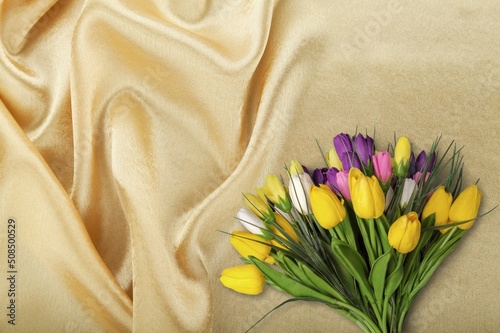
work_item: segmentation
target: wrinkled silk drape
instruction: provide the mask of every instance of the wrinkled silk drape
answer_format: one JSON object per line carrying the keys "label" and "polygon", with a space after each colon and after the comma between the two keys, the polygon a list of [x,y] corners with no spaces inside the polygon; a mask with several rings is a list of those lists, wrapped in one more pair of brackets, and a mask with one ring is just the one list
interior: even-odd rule
{"label": "wrinkled silk drape", "polygon": [[[465,180],[470,183],[479,178],[484,195],[483,211],[499,203],[500,127],[500,3],[494,0],[429,2],[392,1],[250,1],[24,0],[2,0],[0,10],[0,332],[243,332],[288,296],[270,288],[258,296],[243,296],[223,287],[218,280],[222,269],[241,263],[223,232],[242,228],[233,217],[242,204],[240,194],[262,184],[265,173],[283,174],[283,164],[295,158],[312,168],[322,165],[315,139],[327,150],[335,133],[376,130],[377,148],[384,149],[395,133],[410,137],[415,149],[428,149],[436,136],[443,135],[443,148],[453,139],[465,149]],[[478,221],[459,248],[447,259],[413,305],[405,327],[407,332],[497,332],[500,325],[500,275],[499,210]],[[279,308],[254,328],[253,332],[358,332],[355,325],[322,304],[295,302]],[[8,243],[16,246],[9,258]],[[9,268],[8,258],[16,260]]]}

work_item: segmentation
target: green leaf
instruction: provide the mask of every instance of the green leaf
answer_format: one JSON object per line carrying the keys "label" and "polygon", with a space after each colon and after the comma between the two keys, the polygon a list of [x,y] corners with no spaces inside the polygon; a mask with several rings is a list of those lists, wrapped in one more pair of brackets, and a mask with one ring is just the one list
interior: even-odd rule
{"label": "green leaf", "polygon": [[397,289],[401,283],[404,273],[403,265],[399,264],[395,269],[387,278],[385,284],[384,297],[390,297]]}
{"label": "green leaf", "polygon": [[435,213],[433,213],[431,214],[421,221],[422,224],[421,225],[422,229],[436,225],[435,224]]}
{"label": "green leaf", "polygon": [[342,284],[352,297],[356,297],[358,294],[358,289],[354,278],[345,267],[337,256],[333,255],[332,258],[335,268],[335,273],[336,271],[338,277]]}
{"label": "green leaf", "polygon": [[[357,244],[356,240],[357,236],[357,231],[358,230],[353,227],[353,223],[351,219],[347,213],[346,217],[343,222],[342,222],[336,227],[340,227],[344,233],[348,243],[355,249],[357,250],[356,248]],[[347,210],[349,209],[348,205],[346,203],[345,205]]]}
{"label": "green leaf", "polygon": [[388,265],[391,258],[391,252],[386,252],[386,253],[377,258],[374,262],[371,270],[369,276],[369,281],[373,289],[375,298],[379,307],[383,301],[384,290]]}
{"label": "green leaf", "polygon": [[311,281],[316,289],[325,294],[328,294],[335,298],[340,300],[345,301],[345,299],[342,295],[323,279],[315,273],[308,267],[302,263],[298,261],[298,265],[308,279],[310,281]]}
{"label": "green leaf", "polygon": [[382,248],[384,252],[384,253],[390,251],[391,247],[388,241],[387,230],[383,224],[383,223],[379,217],[376,221],[377,222],[376,224],[379,237],[380,240],[382,244]]}
{"label": "green leaf", "polygon": [[332,239],[332,245],[331,243],[333,254],[338,258],[340,262],[359,284],[360,290],[362,294],[368,298],[370,302],[374,302],[373,292],[368,279],[368,271],[366,263],[359,253],[355,250],[348,244],[341,240],[336,239]]}
{"label": "green leaf", "polygon": [[249,258],[252,262],[273,285],[295,297],[302,297],[316,299],[327,303],[332,305],[336,305],[335,300],[312,289],[306,286],[286,275],[272,268],[265,263],[254,257],[250,256]]}
{"label": "green leaf", "polygon": [[285,267],[283,267],[288,273],[294,277],[299,281],[305,285],[313,289],[317,290],[316,286],[296,263],[295,261],[283,255],[282,262]]}

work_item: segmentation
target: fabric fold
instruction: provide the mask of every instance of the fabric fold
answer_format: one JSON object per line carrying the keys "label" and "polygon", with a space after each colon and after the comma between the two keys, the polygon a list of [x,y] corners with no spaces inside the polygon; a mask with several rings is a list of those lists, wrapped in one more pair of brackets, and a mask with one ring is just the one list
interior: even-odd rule
{"label": "fabric fold", "polygon": [[[0,187],[4,194],[0,203],[2,226],[0,233],[3,244],[7,239],[7,220],[13,220],[15,226],[13,236],[15,249],[9,275],[14,277],[10,287],[13,291],[9,296],[7,292],[1,295],[2,304],[13,303],[17,306],[14,314],[15,327],[21,331],[37,331],[41,332],[73,330],[101,332],[122,332],[131,331],[132,323],[132,305],[131,301],[116,282],[114,277],[102,262],[89,237],[87,231],[71,201],[48,166],[32,144],[25,136],[3,105],[0,104],[0,122],[3,127],[0,133],[1,168]],[[52,308],[51,313],[57,313],[57,321],[47,320],[47,311],[39,311],[48,307]],[[2,332],[14,326],[3,319],[0,324]]]}
{"label": "fabric fold", "polygon": [[[347,1],[327,2],[220,0],[208,1],[186,0],[45,0],[23,1],[0,0],[0,241],[0,332],[244,332],[288,297],[269,287],[259,296],[242,295],[223,287],[218,278],[224,268],[242,264],[225,234],[242,227],[233,217],[242,205],[241,194],[262,185],[267,173],[286,175],[283,166],[296,158],[312,169],[325,164],[317,145],[325,152],[331,147],[333,133],[376,130],[378,142],[389,142],[395,133],[410,136],[426,150],[438,134],[465,146],[467,164],[474,161],[475,175],[484,179],[484,207],[495,207],[495,192],[500,184],[492,175],[499,163],[498,145],[499,39],[499,6],[492,0],[480,4],[446,1],[440,5],[394,1],[353,4]],[[490,291],[500,288],[500,283],[487,278],[500,267],[489,260],[499,254],[495,237],[500,231],[495,211],[471,230],[466,247],[456,249],[455,257],[478,259],[446,263],[416,302],[408,320],[407,332],[477,329],[492,333],[499,325],[496,311],[500,306]],[[256,332],[285,331],[324,331],[326,326],[344,332],[357,332],[357,327],[320,303],[291,302],[273,312],[252,330]],[[16,237],[18,266],[16,277],[16,328],[7,322],[7,225],[11,222],[19,227]],[[454,317],[465,308],[471,310],[459,321]],[[487,248],[490,256],[480,256]]]}

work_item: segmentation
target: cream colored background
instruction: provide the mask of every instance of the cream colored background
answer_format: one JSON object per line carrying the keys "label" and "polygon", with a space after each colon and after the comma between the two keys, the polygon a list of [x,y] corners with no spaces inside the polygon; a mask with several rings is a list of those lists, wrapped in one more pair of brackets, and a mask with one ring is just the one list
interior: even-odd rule
{"label": "cream colored background", "polygon": [[[395,134],[410,137],[416,152],[429,147],[436,136],[443,135],[443,148],[452,140],[464,146],[466,183],[479,179],[484,196],[482,212],[500,203],[499,183],[500,79],[500,5],[497,1],[295,1],[157,1],[112,0],[66,1],[46,0],[22,1],[2,0],[0,6],[0,332],[243,332],[287,296],[269,288],[257,297],[241,295],[224,288],[217,280],[223,268],[240,263],[238,256],[220,230],[229,231],[240,227],[233,217],[241,205],[240,193],[261,184],[266,173],[283,173],[283,165],[295,157],[312,169],[321,163],[315,140],[327,149],[336,133],[375,130],[377,147],[383,150]],[[455,252],[444,263],[415,302],[406,324],[406,332],[498,332],[500,328],[500,245],[500,209],[477,222]],[[259,324],[252,332],[357,332],[357,326],[320,304],[297,302],[282,307]],[[17,220],[17,326],[6,325],[6,220],[12,216]]]}

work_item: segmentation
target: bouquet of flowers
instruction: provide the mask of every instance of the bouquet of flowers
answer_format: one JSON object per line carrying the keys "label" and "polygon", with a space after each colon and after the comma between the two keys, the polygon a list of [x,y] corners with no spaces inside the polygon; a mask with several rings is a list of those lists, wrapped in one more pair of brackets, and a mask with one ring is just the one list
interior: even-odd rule
{"label": "bouquet of flowers", "polygon": [[457,146],[452,141],[440,158],[436,150],[441,138],[436,139],[428,151],[422,151],[415,158],[408,138],[400,137],[384,151],[376,151],[374,141],[370,136],[359,134],[352,136],[342,133],[333,138],[333,148],[324,154],[325,166],[310,173],[305,166],[294,160],[286,168],[288,182],[275,175],[268,175],[263,186],[243,195],[244,206],[236,217],[247,230],[231,232],[230,241],[241,257],[245,265],[224,269],[220,279],[223,285],[241,293],[255,295],[262,292],[265,284],[292,295],[294,300],[319,301],[333,308],[351,320],[365,332],[376,333],[401,332],[406,314],[417,294],[425,285],[439,265],[456,246],[477,218],[482,194],[475,183],[462,190],[463,159]]}

